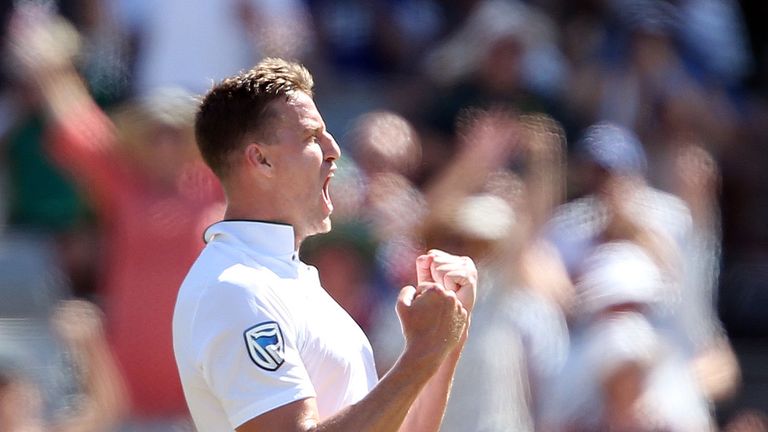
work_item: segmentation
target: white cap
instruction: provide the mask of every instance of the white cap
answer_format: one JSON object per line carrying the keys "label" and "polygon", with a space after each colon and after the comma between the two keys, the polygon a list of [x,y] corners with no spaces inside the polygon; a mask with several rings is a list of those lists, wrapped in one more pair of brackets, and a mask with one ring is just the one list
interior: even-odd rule
{"label": "white cap", "polygon": [[479,194],[467,197],[462,201],[452,220],[453,226],[460,233],[471,238],[491,241],[503,239],[508,237],[515,222],[515,215],[509,204],[503,199],[497,196],[489,194]]}

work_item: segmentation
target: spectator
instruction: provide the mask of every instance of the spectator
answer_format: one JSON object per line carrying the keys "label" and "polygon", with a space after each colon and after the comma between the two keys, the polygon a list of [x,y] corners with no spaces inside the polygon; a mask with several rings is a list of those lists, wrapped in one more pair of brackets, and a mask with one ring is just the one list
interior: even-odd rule
{"label": "spectator", "polygon": [[223,212],[221,188],[198,158],[190,130],[195,106],[187,94],[175,92],[160,92],[134,102],[116,113],[117,129],[95,105],[71,64],[49,32],[48,21],[42,17],[39,21],[18,21],[13,34],[14,53],[34,79],[53,119],[49,151],[60,164],[72,173],[93,200],[103,223],[105,248],[102,288],[107,322],[107,334],[125,375],[132,404],[132,415],[126,430],[142,430],[147,427],[163,427],[186,422],[186,409],[172,354],[170,323],[177,287],[204,244],[198,234]]}
{"label": "spectator", "polygon": [[[373,111],[364,114],[355,119],[344,140],[359,168],[356,179],[348,178],[335,187],[342,192],[343,198],[334,215],[354,224],[362,221],[378,244],[373,277],[377,295],[390,296],[393,292],[389,289],[409,282],[412,277],[412,262],[418,254],[419,246],[415,240],[417,227],[424,215],[425,207],[423,196],[411,180],[421,160],[421,141],[412,124],[398,114],[387,111]],[[351,189],[352,181],[359,187],[361,195],[354,212],[346,212],[344,204]],[[342,159],[340,171],[345,173],[347,166]],[[410,209],[406,214],[402,213],[404,208]]]}
{"label": "spectator", "polygon": [[101,314],[93,304],[80,300],[62,302],[57,307],[51,319],[51,325],[55,333],[65,346],[80,382],[76,385],[82,390],[68,399],[69,405],[64,406],[51,418],[45,414],[43,394],[46,390],[34,376],[35,371],[16,354],[16,358],[0,358],[0,429],[6,432],[32,432],[53,430],[63,432],[99,432],[112,430],[124,414],[126,407],[124,383],[105,338]]}
{"label": "spectator", "polygon": [[264,55],[295,57],[300,56],[311,43],[312,29],[303,4],[297,0],[274,2],[259,0],[227,0],[218,2],[177,0],[159,2],[133,1],[119,1],[121,7],[118,13],[129,33],[137,39],[136,77],[135,84],[137,94],[145,94],[157,88],[179,87],[196,94],[203,94],[214,82],[248,68]]}
{"label": "spectator", "polygon": [[[564,357],[567,338],[565,323],[557,302],[564,297],[560,291],[567,290],[567,277],[549,248],[538,240],[538,230],[561,195],[562,135],[550,119],[530,116],[518,119],[506,111],[474,112],[474,117],[464,125],[461,152],[447,164],[427,190],[428,213],[421,227],[421,234],[427,248],[446,248],[471,257],[478,262],[481,285],[477,305],[484,313],[474,319],[470,330],[472,337],[457,369],[454,386],[463,393],[454,395],[449,403],[443,428],[447,431],[481,430],[485,431],[534,430],[538,408],[537,398]],[[394,318],[383,311],[373,339],[378,366],[385,370],[393,360],[388,353],[397,352],[396,338],[387,337],[397,331]],[[526,170],[519,177],[507,168],[510,160],[521,158],[525,155]]]}
{"label": "spectator", "polygon": [[559,51],[554,44],[556,31],[549,19],[536,8],[516,2],[494,1],[479,1],[461,27],[427,55],[425,63],[426,73],[432,83],[437,84],[419,117],[418,123],[423,132],[423,161],[416,183],[422,185],[429,183],[440,170],[443,162],[441,155],[452,152],[455,146],[456,125],[462,122],[461,114],[469,109],[487,109],[496,106],[510,107],[525,113],[543,112],[553,114],[555,105],[549,103],[557,100],[564,67]]}
{"label": "spectator", "polygon": [[[45,148],[45,131],[47,123],[42,102],[34,93],[35,82],[18,67],[9,67],[7,73],[10,84],[5,95],[8,111],[4,118],[8,129],[0,133],[2,140],[1,149],[6,185],[7,228],[18,242],[20,236],[29,235],[29,244],[41,247],[51,247],[52,251],[40,251],[41,255],[52,253],[58,258],[51,264],[60,267],[71,283],[71,291],[77,295],[85,296],[93,294],[94,261],[97,256],[97,237],[92,214],[88,202],[65,171],[50,160]],[[72,26],[63,20],[54,20],[51,24],[51,31],[69,56],[75,57],[79,51],[79,39]],[[32,20],[37,15],[49,13],[45,9],[27,6],[17,12]],[[5,53],[6,64],[18,66],[12,56]],[[39,241],[41,237],[49,237],[51,241]]]}
{"label": "spectator", "polygon": [[[714,316],[711,300],[706,298],[709,289],[704,283],[714,284],[706,275],[716,270],[706,266],[715,264],[708,257],[718,251],[701,249],[702,243],[695,241],[691,213],[680,199],[652,188],[645,183],[644,176],[646,164],[645,156],[637,138],[627,130],[611,124],[598,124],[587,130],[581,143],[587,166],[593,176],[589,183],[592,194],[563,206],[550,224],[550,235],[561,254],[573,280],[583,278],[587,268],[585,258],[600,248],[602,244],[616,240],[628,240],[642,247],[653,259],[664,278],[664,291],[644,318],[665,344],[675,348],[667,358],[673,360],[665,370],[680,370],[672,376],[688,377],[707,394],[693,405],[704,406],[704,399],[720,399],[732,391],[738,378],[738,366]],[[571,318],[571,333],[580,334],[585,331],[580,320],[584,317],[577,314]],[[689,389],[692,384],[681,378],[678,384]],[[582,295],[577,289],[576,298]],[[713,379],[718,385],[710,385]]]}

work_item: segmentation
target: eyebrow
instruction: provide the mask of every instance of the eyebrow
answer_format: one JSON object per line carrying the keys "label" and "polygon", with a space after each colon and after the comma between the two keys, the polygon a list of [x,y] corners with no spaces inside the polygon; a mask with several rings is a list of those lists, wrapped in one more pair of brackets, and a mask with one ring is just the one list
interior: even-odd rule
{"label": "eyebrow", "polygon": [[320,133],[324,130],[325,130],[325,125],[315,120],[311,120],[311,121],[304,124],[304,129],[305,133],[309,134],[313,134]]}

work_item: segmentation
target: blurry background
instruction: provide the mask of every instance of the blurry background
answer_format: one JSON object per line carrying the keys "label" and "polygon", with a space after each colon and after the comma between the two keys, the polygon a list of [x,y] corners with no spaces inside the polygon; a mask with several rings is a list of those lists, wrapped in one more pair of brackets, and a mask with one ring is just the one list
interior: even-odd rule
{"label": "blurry background", "polygon": [[318,267],[325,287],[371,337],[381,374],[394,360],[402,344],[393,305],[399,287],[414,280],[413,258],[432,246],[475,258],[480,270],[480,297],[444,424],[445,431],[643,431],[768,431],[768,41],[760,2],[743,0],[164,0],[4,0],[0,3],[3,55],[0,77],[0,430],[192,431],[172,355],[170,325],[177,286],[203,245],[201,231],[223,215],[223,196],[215,179],[198,159],[191,130],[196,100],[212,83],[274,55],[305,63],[316,77],[316,103],[344,152],[332,187],[334,231],[305,241],[303,258]]}

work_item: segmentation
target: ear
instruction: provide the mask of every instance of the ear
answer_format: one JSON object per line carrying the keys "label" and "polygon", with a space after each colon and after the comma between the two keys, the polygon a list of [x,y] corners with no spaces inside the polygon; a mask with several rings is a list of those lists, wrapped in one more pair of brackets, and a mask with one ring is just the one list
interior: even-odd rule
{"label": "ear", "polygon": [[273,168],[268,159],[266,150],[264,145],[259,143],[254,142],[247,145],[244,151],[245,153],[245,158],[248,166],[256,170],[269,178],[273,175]]}

